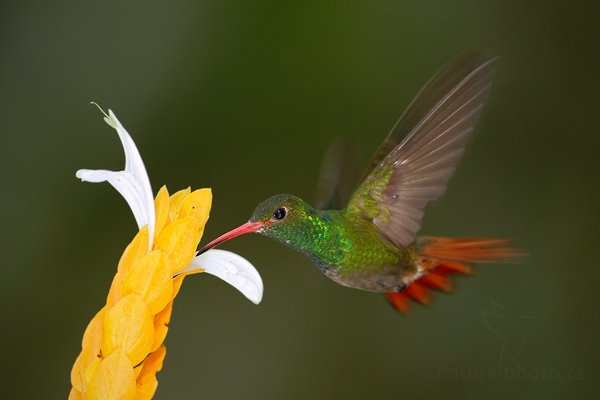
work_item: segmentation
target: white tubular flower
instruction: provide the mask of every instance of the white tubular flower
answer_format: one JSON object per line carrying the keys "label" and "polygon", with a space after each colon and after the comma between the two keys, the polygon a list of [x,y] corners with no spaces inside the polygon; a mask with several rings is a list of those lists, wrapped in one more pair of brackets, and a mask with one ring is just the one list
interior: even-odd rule
{"label": "white tubular flower", "polygon": [[197,272],[205,272],[215,276],[229,283],[245,295],[250,300],[255,304],[259,304],[262,298],[263,290],[263,286],[261,278],[259,274],[252,264],[242,257],[235,253],[223,250],[211,249],[200,255],[197,255],[187,267],[177,274],[183,274]]}
{"label": "white tubular flower", "polygon": [[130,207],[140,229],[147,224],[149,232],[149,248],[151,250],[155,227],[155,218],[154,201],[150,182],[140,154],[133,140],[113,112],[109,109],[108,115],[98,106],[104,117],[105,122],[117,131],[125,152],[125,167],[124,171],[95,170],[79,169],[75,175],[83,181],[97,183],[107,181],[122,195]]}

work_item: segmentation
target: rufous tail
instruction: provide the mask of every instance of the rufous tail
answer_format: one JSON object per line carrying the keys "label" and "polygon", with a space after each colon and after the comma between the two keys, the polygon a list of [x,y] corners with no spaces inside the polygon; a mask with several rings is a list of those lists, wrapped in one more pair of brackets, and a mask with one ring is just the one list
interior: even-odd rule
{"label": "rufous tail", "polygon": [[424,237],[419,239],[417,246],[419,259],[419,263],[427,272],[407,286],[403,291],[384,294],[388,301],[396,310],[404,314],[408,313],[410,306],[410,299],[425,305],[430,304],[430,288],[442,291],[448,292],[452,289],[453,283],[450,277],[453,274],[471,274],[472,270],[470,263],[514,261],[523,256],[523,253],[511,247],[509,241],[505,239],[489,238],[457,238],[435,237]]}

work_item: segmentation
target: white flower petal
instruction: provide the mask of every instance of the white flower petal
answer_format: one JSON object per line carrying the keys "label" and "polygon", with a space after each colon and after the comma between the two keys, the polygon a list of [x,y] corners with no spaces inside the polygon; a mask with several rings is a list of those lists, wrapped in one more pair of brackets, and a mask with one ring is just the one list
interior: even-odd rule
{"label": "white flower petal", "polygon": [[81,170],[77,171],[76,176],[84,181],[93,182],[102,182],[107,181],[123,196],[133,212],[139,229],[148,224],[149,238],[149,250],[151,247],[154,236],[155,224],[155,214],[153,194],[148,176],[140,154],[132,138],[119,121],[114,113],[110,109],[108,115],[101,110],[105,116],[104,121],[116,130],[123,146],[125,154],[125,171],[93,170]]}
{"label": "white flower petal", "polygon": [[107,181],[123,196],[133,213],[139,227],[143,227],[148,219],[143,199],[140,196],[141,191],[133,175],[123,171],[91,170],[81,169],[76,172],[76,176],[83,181],[97,183]]}
{"label": "white flower petal", "polygon": [[211,249],[193,259],[189,266],[177,273],[179,274],[198,270],[202,270],[223,280],[237,289],[245,296],[255,304],[259,304],[262,299],[263,291],[263,282],[258,272],[251,263],[242,257],[234,253],[228,251],[216,249]]}

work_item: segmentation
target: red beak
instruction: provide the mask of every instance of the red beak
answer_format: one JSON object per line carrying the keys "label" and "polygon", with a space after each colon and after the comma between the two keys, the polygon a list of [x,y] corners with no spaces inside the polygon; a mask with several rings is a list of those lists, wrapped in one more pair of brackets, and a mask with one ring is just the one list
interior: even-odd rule
{"label": "red beak", "polygon": [[264,222],[247,222],[239,227],[232,230],[220,236],[206,245],[201,248],[198,254],[201,254],[212,248],[213,248],[224,242],[236,237],[249,233],[255,232],[264,226]]}

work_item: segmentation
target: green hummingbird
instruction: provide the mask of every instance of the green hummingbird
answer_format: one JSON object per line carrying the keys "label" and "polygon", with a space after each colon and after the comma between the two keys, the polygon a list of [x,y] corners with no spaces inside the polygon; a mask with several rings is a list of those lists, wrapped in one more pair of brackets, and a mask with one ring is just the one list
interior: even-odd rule
{"label": "green hummingbird", "polygon": [[307,255],[322,273],[341,285],[367,291],[385,293],[388,300],[398,311],[405,313],[409,307],[409,298],[424,304],[429,302],[428,287],[444,291],[450,290],[452,283],[448,274],[471,272],[470,264],[474,262],[489,262],[517,256],[517,252],[508,247],[505,239],[453,238],[417,236],[426,205],[443,194],[478,120],[491,87],[491,81],[497,62],[497,58],[489,58],[477,51],[460,56],[440,70],[420,91],[396,123],[371,160],[363,181],[354,191],[344,208],[331,210],[316,209],[298,197],[288,194],[275,195],[258,205],[247,223],[222,235],[202,248],[203,252],[237,236],[253,232],[272,238]]}

